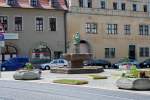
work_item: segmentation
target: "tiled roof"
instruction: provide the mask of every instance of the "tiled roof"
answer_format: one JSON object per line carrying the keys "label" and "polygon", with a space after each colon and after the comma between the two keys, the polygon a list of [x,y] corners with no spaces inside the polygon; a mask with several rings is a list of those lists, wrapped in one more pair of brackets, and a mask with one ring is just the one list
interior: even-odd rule
{"label": "tiled roof", "polygon": [[67,9],[66,5],[65,0],[38,0],[38,5],[33,7],[33,6],[30,5],[30,0],[16,0],[16,3],[13,5],[9,5],[5,2],[8,0],[0,0],[0,7],[13,7],[28,8],[34,8],[49,9],[56,9],[67,10]]}

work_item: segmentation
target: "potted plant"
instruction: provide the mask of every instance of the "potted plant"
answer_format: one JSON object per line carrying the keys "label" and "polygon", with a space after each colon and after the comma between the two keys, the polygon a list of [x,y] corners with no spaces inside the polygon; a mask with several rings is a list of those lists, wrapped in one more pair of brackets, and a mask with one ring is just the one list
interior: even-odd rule
{"label": "potted plant", "polygon": [[26,67],[22,70],[20,70],[16,71],[16,72],[13,76],[15,80],[31,80],[40,79],[41,73],[41,71],[36,69],[34,69],[33,65],[30,63],[28,63],[24,66]]}

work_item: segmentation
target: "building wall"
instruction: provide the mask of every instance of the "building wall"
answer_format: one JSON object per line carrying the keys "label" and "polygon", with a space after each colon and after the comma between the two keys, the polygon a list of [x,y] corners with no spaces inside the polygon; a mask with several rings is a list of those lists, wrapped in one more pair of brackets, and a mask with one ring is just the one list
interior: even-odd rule
{"label": "building wall", "polygon": [[[0,8],[0,16],[8,16],[8,29],[7,33],[18,33],[19,35],[19,39],[17,40],[8,40],[5,42],[11,42],[15,44],[18,48],[19,50],[19,54],[22,55],[29,55],[31,50],[37,45],[40,41],[45,42],[47,43],[53,54],[54,51],[58,51],[65,52],[65,41],[64,36],[65,38],[64,25],[64,11],[58,10],[53,10],[35,9],[31,9],[13,8]],[[17,16],[22,16],[23,18],[23,31],[19,32],[16,32],[15,30],[14,21],[14,17]],[[42,32],[37,32],[35,29],[36,17],[43,17],[44,19],[44,31]],[[57,24],[56,31],[54,32],[50,31],[49,28],[49,23],[48,18],[50,18],[52,17],[56,18],[57,22]]]}
{"label": "building wall", "polygon": [[[97,9],[100,4],[98,2],[101,0],[91,0],[94,2],[92,3],[93,7],[91,8],[80,8],[78,2],[78,0],[75,1],[71,3],[70,10],[69,8],[70,12],[67,15],[67,25],[68,39],[68,43],[71,43],[73,34],[77,32],[79,32],[81,36],[81,40],[85,40],[90,44],[93,55],[94,58],[105,59],[112,61],[110,62],[115,62],[121,58],[126,57],[128,57],[129,45],[135,45],[136,47],[136,56],[137,60],[141,61],[150,57],[140,57],[139,52],[139,48],[142,47],[149,47],[150,49],[150,29],[149,32],[149,36],[139,35],[139,26],[140,24],[144,24],[149,25],[150,21],[149,12],[143,12],[142,9],[143,11],[142,5],[147,4],[148,4],[148,1],[144,0],[145,1],[142,0],[138,2],[127,2],[127,0],[104,0],[109,2],[106,3],[108,4],[107,9]],[[97,23],[97,34],[89,34],[85,32],[85,24],[90,22],[93,23]],[[124,11],[116,10],[112,10],[112,3],[113,1],[120,2],[118,1],[125,2],[126,2],[126,6],[128,10]],[[107,24],[118,24],[118,34],[116,35],[108,35],[107,30]],[[105,48],[114,48],[116,49],[116,53],[115,58],[105,58]],[[126,24],[130,24],[131,26],[131,35],[125,35],[124,32],[124,25]],[[133,3],[138,3],[140,8],[140,10],[135,12],[131,10],[131,5],[129,5]]]}

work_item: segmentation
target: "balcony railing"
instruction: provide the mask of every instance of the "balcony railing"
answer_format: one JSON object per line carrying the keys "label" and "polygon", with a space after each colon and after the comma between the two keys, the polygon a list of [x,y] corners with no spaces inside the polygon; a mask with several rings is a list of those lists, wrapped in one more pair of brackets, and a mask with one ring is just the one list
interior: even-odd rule
{"label": "balcony railing", "polygon": [[94,8],[83,8],[76,6],[71,6],[69,10],[70,12],[77,13],[88,14],[103,15],[119,16],[123,16],[136,17],[140,17],[149,18],[150,16],[150,12],[138,11],[124,10],[118,10],[108,9]]}

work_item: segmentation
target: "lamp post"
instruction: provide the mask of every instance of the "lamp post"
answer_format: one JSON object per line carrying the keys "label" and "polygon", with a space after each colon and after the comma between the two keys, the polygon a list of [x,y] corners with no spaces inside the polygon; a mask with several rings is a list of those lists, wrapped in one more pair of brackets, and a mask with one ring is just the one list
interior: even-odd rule
{"label": "lamp post", "polygon": [[[1,51],[2,47],[4,47],[4,32],[5,32],[2,24],[0,22],[0,56],[2,54]],[[0,79],[1,77],[1,71],[2,67],[1,69],[1,63],[0,66]]]}
{"label": "lamp post", "polygon": [[[2,47],[4,47],[4,34],[2,33],[0,33],[0,54],[2,54],[1,51]],[[1,69],[1,63],[0,66],[0,79],[1,77],[1,71],[2,67]]]}

